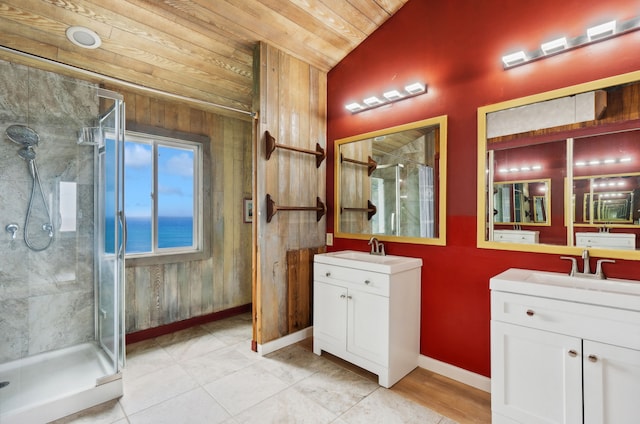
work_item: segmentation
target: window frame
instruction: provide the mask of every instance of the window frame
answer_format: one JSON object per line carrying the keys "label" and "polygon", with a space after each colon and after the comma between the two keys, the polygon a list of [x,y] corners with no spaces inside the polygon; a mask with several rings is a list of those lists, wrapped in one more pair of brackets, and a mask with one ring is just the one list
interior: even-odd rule
{"label": "window frame", "polygon": [[[154,195],[152,200],[153,206],[152,215],[152,246],[153,252],[125,253],[125,263],[127,267],[183,262],[208,259],[211,254],[211,224],[211,199],[210,195],[211,173],[210,140],[207,136],[140,125],[128,122],[125,134],[125,142],[129,140],[129,137],[136,138],[149,141],[153,146],[152,171]],[[194,248],[188,248],[182,247],[157,249],[157,206],[158,202],[157,189],[158,182],[157,165],[157,145],[161,145],[179,148],[181,144],[195,146],[200,151],[195,161],[194,178],[195,182],[194,193]]]}

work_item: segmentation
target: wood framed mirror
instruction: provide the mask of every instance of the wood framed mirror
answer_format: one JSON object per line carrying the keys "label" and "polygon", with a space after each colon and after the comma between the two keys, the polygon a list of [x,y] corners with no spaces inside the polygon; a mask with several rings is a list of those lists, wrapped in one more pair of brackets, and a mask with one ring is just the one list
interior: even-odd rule
{"label": "wood framed mirror", "polygon": [[381,240],[423,244],[446,245],[446,156],[447,116],[432,118],[337,140],[335,146],[335,237],[342,238],[367,239],[374,236]]}
{"label": "wood framed mirror", "polygon": [[[478,183],[477,246],[483,248],[575,255],[587,246],[596,256],[640,260],[640,132],[640,71],[626,74],[478,108]],[[503,228],[511,230],[536,231],[536,242],[521,243],[516,241],[497,242],[494,235]],[[532,195],[524,184],[532,181],[547,181],[547,202],[538,194]],[[530,219],[517,218],[524,211],[528,212]],[[522,191],[518,200],[513,188]],[[495,195],[498,187],[502,197]],[[511,197],[505,194],[510,189]]]}

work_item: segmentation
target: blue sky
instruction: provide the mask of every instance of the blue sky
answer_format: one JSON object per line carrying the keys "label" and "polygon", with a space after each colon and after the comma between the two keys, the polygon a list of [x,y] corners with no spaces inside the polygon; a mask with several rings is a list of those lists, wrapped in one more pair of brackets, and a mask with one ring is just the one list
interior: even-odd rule
{"label": "blue sky", "polygon": [[[158,167],[159,171],[158,184],[158,215],[176,217],[193,216],[193,178],[194,156],[191,150],[165,146],[158,146]],[[129,142],[125,142],[125,207],[127,216],[132,218],[139,217],[151,217],[152,194],[152,146],[148,144]]]}

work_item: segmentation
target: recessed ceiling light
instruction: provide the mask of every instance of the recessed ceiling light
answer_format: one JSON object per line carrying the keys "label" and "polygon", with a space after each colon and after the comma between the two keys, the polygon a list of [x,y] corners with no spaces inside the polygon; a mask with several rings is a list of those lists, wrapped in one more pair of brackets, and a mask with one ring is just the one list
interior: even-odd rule
{"label": "recessed ceiling light", "polygon": [[80,47],[90,49],[95,49],[101,46],[101,40],[97,33],[85,27],[79,26],[71,26],[66,31],[66,35],[69,40],[74,44]]}

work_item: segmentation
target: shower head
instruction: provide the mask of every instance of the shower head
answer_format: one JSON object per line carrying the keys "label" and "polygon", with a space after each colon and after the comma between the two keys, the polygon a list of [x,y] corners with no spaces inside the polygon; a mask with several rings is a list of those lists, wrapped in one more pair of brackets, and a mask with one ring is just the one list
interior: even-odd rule
{"label": "shower head", "polygon": [[25,147],[21,149],[20,149],[18,153],[18,155],[22,158],[27,161],[31,161],[35,159],[36,158],[36,154],[34,150],[30,147]]}
{"label": "shower head", "polygon": [[8,127],[5,132],[9,139],[13,142],[20,145],[25,146],[25,148],[35,146],[39,143],[39,136],[37,132],[29,127],[22,125],[16,124]]}

